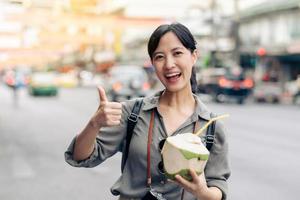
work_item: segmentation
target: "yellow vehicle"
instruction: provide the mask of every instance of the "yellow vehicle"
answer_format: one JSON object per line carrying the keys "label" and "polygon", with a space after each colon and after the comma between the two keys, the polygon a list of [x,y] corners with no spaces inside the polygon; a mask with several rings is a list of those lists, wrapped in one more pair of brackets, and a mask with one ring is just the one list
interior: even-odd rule
{"label": "yellow vehicle", "polygon": [[69,73],[61,73],[60,75],[59,73],[58,80],[58,84],[60,87],[67,88],[73,88],[78,86],[78,81],[79,83],[78,79],[75,74]]}

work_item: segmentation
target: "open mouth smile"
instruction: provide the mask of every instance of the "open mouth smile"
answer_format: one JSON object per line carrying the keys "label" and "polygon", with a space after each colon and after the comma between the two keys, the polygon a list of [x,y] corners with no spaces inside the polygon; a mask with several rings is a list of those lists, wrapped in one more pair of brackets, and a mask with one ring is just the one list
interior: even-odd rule
{"label": "open mouth smile", "polygon": [[165,78],[170,82],[174,82],[178,80],[181,75],[181,73],[177,72],[173,72],[175,73],[171,73],[165,74]]}

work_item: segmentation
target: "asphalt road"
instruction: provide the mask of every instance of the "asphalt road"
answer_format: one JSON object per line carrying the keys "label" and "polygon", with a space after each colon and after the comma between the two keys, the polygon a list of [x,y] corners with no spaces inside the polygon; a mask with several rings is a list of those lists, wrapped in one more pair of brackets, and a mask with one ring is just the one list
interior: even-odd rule
{"label": "asphalt road", "polygon": [[[30,97],[25,90],[20,91],[18,102],[14,102],[10,88],[0,85],[0,200],[66,200],[70,199],[75,200],[83,199],[94,200],[110,200],[117,199],[110,194],[109,188],[116,180],[120,174],[120,153],[109,159],[100,166],[90,169],[74,168],[65,163],[63,154],[72,138],[82,129],[98,106],[98,95],[96,89],[88,88],[62,89],[57,97]],[[230,160],[232,171],[232,175],[229,180],[230,200],[272,200],[297,199],[300,182],[300,144],[300,107],[288,105],[255,104],[249,103],[245,105],[227,104],[215,104],[207,102],[208,106],[218,114],[228,113],[232,116],[224,121],[226,127],[230,145]]]}

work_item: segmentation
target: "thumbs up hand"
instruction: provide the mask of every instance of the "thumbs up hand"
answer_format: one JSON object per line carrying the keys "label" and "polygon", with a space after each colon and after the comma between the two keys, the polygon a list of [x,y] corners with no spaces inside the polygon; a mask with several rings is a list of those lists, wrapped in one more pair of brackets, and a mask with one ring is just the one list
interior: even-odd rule
{"label": "thumbs up hand", "polygon": [[92,119],[93,125],[100,128],[100,127],[113,126],[119,125],[120,123],[122,112],[122,104],[117,102],[109,102],[106,95],[105,90],[101,87],[99,85],[98,90],[98,91],[100,99],[100,104],[97,111],[93,117]]}

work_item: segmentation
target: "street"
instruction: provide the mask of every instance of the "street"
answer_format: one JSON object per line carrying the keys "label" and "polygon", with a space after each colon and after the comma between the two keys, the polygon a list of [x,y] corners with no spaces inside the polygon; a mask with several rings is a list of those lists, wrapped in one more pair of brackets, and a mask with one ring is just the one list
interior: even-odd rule
{"label": "street", "polygon": [[[93,169],[75,168],[68,165],[64,160],[64,152],[72,139],[85,125],[97,108],[99,100],[97,90],[92,88],[60,89],[58,97],[30,97],[25,89],[20,90],[18,102],[14,102],[12,91],[7,87],[0,84],[0,200],[79,200],[83,199],[92,200],[112,200],[117,198],[112,196],[109,189],[120,175],[120,153],[111,158],[101,165]],[[300,126],[299,122],[300,116],[300,107],[290,105],[256,104],[250,103],[243,105],[231,104],[218,104],[206,102],[208,106],[217,114],[230,113],[230,118],[224,120],[229,140],[230,150],[230,160],[232,175],[229,180],[229,200],[272,200],[297,199],[300,182],[300,159],[298,154],[300,150]]]}

